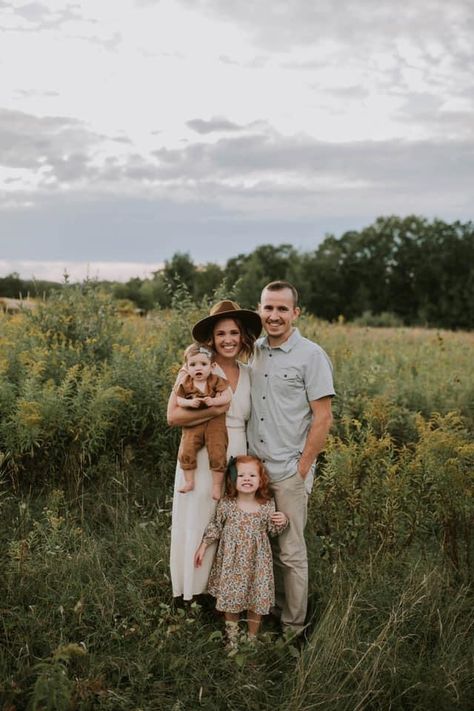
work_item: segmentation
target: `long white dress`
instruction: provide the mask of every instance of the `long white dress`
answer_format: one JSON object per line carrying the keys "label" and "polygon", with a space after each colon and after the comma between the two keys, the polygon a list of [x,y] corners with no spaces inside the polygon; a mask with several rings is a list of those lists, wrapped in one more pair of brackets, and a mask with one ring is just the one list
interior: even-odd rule
{"label": "long white dress", "polygon": [[[192,599],[193,595],[200,594],[206,591],[208,579],[216,548],[215,543],[207,549],[201,568],[194,568],[194,555],[201,542],[205,528],[213,516],[217,505],[211,494],[212,480],[207,451],[205,447],[198,452],[195,479],[195,489],[183,495],[178,490],[183,484],[183,473],[178,462],[176,470],[173,499],[170,558],[170,566],[173,596],[182,596],[186,600]],[[227,453],[228,457],[247,453],[246,433],[245,426],[250,414],[250,385],[249,366],[239,363],[239,378],[226,418],[229,440]],[[226,377],[220,368],[216,367],[214,372],[222,377]]]}

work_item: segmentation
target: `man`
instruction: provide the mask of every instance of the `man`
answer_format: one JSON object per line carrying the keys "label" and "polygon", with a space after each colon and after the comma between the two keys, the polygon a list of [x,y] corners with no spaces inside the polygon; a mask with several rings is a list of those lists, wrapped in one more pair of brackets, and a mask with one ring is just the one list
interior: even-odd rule
{"label": "man", "polygon": [[307,605],[308,577],[307,555],[304,533],[307,516],[307,498],[312,486],[316,459],[323,447],[332,422],[331,402],[334,392],[331,361],[320,346],[301,336],[294,324],[300,313],[297,291],[289,282],[275,281],[264,287],[258,309],[267,336],[257,341],[254,358],[251,363],[252,409],[248,429],[249,452],[263,460],[269,473],[277,508],[288,516],[291,525],[274,542],[276,606],[281,612],[282,629],[298,634],[304,630]]}

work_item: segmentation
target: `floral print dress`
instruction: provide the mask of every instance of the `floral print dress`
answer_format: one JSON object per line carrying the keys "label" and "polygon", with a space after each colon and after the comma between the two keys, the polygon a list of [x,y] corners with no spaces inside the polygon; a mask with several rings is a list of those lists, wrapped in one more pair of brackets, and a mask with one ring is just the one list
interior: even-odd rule
{"label": "floral print dress", "polygon": [[208,543],[219,540],[218,550],[211,569],[208,584],[208,592],[216,598],[216,609],[227,612],[238,613],[246,610],[250,610],[262,615],[267,614],[274,603],[273,561],[269,535],[279,535],[288,525],[275,525],[271,520],[271,515],[276,511],[273,499],[262,504],[257,512],[246,512],[239,508],[236,499],[223,498],[219,501],[214,518],[208,525],[204,533],[203,540]]}

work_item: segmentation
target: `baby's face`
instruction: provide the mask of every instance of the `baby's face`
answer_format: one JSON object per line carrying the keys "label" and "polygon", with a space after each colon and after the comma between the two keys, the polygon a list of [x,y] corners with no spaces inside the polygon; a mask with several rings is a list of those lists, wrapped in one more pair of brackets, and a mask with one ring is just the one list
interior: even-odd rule
{"label": "baby's face", "polygon": [[188,357],[187,364],[187,371],[194,380],[201,381],[205,381],[211,373],[212,364],[210,359],[207,355],[200,353],[195,355]]}

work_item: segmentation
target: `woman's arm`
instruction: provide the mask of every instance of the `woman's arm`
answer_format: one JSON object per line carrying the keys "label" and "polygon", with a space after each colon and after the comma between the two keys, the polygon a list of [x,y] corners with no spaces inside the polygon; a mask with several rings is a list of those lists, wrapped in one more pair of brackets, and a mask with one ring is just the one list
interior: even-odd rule
{"label": "woman's arm", "polygon": [[167,414],[167,421],[170,426],[191,426],[205,422],[220,414],[224,414],[229,409],[230,403],[223,405],[210,407],[205,409],[202,414],[197,415],[196,411],[191,409],[182,408],[177,404],[176,395],[173,390],[170,396],[168,403]]}

